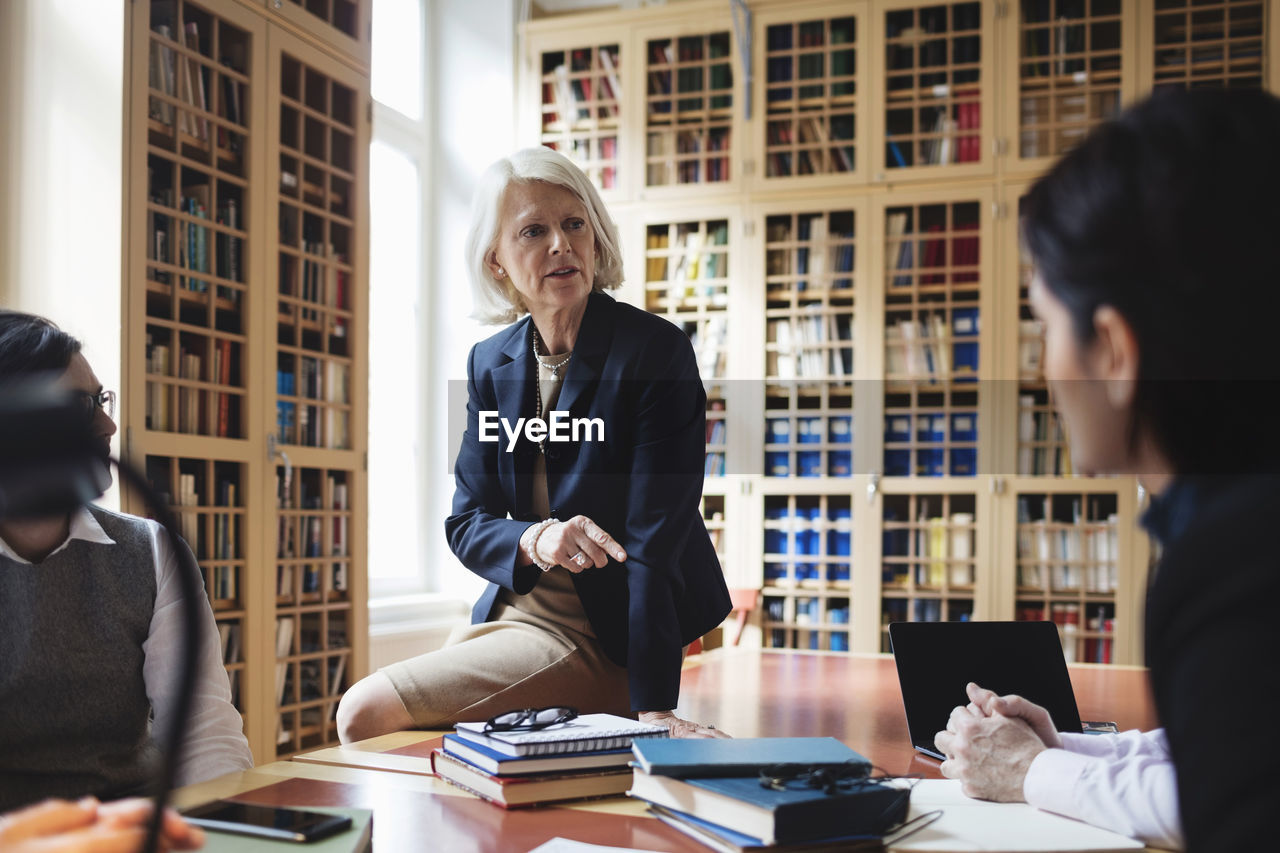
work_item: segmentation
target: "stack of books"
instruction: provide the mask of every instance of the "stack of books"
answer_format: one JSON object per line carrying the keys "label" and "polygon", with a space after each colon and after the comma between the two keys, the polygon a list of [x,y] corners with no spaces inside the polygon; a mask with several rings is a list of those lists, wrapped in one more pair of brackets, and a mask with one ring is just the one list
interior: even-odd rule
{"label": "stack of books", "polygon": [[[839,851],[881,848],[883,834],[906,819],[910,790],[867,779],[871,769],[867,759],[833,738],[757,738],[653,741],[635,742],[631,796],[645,801],[657,818],[713,849],[725,853],[749,851]],[[821,784],[823,772],[837,782],[829,787]]]}
{"label": "stack of books", "polygon": [[568,800],[617,796],[626,792],[631,782],[632,742],[668,737],[668,729],[609,714],[587,714],[565,723],[539,730],[484,733],[484,723],[458,723],[455,733],[444,736],[442,747],[432,751],[432,770],[439,778],[506,809]]}

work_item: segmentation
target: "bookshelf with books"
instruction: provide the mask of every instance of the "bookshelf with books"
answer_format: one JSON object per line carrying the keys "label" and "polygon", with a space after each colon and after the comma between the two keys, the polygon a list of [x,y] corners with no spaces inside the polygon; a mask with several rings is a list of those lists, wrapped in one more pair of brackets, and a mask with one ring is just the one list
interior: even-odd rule
{"label": "bookshelf with books", "polygon": [[324,53],[301,41],[281,39],[281,49],[269,56],[279,107],[268,119],[268,134],[276,143],[268,200],[276,227],[275,251],[267,258],[274,326],[269,353],[277,374],[274,394],[268,389],[270,428],[277,460],[272,497],[276,509],[274,595],[277,613],[290,614],[294,633],[287,649],[277,620],[276,659],[286,662],[284,684],[276,684],[279,707],[275,753],[278,757],[336,742],[334,714],[343,689],[363,674],[367,629],[362,513],[366,504],[363,452],[367,433],[364,384],[366,335],[357,320],[366,316],[367,290],[360,286],[367,263],[367,211],[361,188],[367,187],[368,79],[362,73],[327,60]]}
{"label": "bookshelf with books", "polygon": [[620,61],[618,44],[542,51],[541,135],[543,144],[566,155],[577,163],[602,192],[612,190],[618,187],[618,131],[623,83],[619,70]]}
{"label": "bookshelf with books", "polygon": [[991,315],[991,265],[982,263],[982,246],[989,241],[982,214],[988,199],[978,193],[972,196],[921,196],[916,203],[905,203],[907,196],[898,196],[883,210],[884,242],[883,302],[884,380],[884,449],[882,473],[887,476],[972,477],[978,473],[980,437],[986,420],[982,416],[982,317]]}
{"label": "bookshelf with books", "polygon": [[150,485],[174,513],[182,536],[196,558],[219,632],[223,659],[229,674],[233,701],[244,714],[244,706],[240,700],[241,684],[245,667],[242,651],[249,583],[245,544],[246,516],[243,499],[247,474],[244,464],[203,458],[190,458],[147,455],[144,465],[145,475]]}
{"label": "bookshelf with books", "polygon": [[1079,143],[1094,125],[1117,114],[1122,104],[1132,100],[1137,91],[1137,4],[1124,4],[1117,0],[1081,0],[1075,3],[1058,0],[1036,0],[1019,4],[1004,22],[1007,43],[1018,45],[1006,58],[1003,101],[1017,106],[1008,115],[1002,138],[1011,139],[1010,166],[1040,170]]}
{"label": "bookshelf with books", "polygon": [[762,626],[764,646],[772,648],[799,648],[847,652],[850,648],[849,627],[852,590],[853,535],[852,498],[847,494],[812,493],[808,494],[764,494],[763,499],[763,601]]}
{"label": "bookshelf with books", "polygon": [[[366,654],[363,467],[365,336],[358,323],[365,316],[367,253],[367,79],[358,56],[343,57],[266,9],[230,0],[155,0],[131,5],[125,54],[131,59],[127,78],[124,264],[126,321],[121,420],[125,456],[140,466],[176,511],[205,579],[237,705],[257,761],[337,740],[330,720],[339,689],[364,673]],[[281,450],[297,468],[295,489],[315,470],[343,484],[346,504],[311,513],[320,519],[324,561],[299,553],[296,596],[277,598],[277,540],[286,517],[299,548],[307,546],[300,516],[279,506],[273,477]],[[277,608],[284,606],[294,625],[296,662],[321,661],[294,668],[291,741],[278,745],[282,717],[276,680]],[[315,667],[323,667],[319,706],[301,698]],[[280,434],[280,402],[293,406],[292,433]],[[145,515],[147,509],[136,495],[125,494],[125,509]],[[289,394],[278,393],[268,382],[274,366],[279,389],[288,374]],[[362,9],[368,6],[332,0],[325,9]],[[303,652],[314,635],[322,637],[319,653]]]}
{"label": "bookshelf with books", "polygon": [[287,754],[331,743],[337,738],[334,716],[340,695],[352,681],[347,665],[351,654],[352,617],[350,528],[351,510],[348,471],[307,468],[286,469],[282,466],[276,468],[277,520],[275,569],[276,655],[276,689],[279,702],[278,751]]}
{"label": "bookshelf with books", "polygon": [[690,338],[707,394],[707,445],[704,472],[709,478],[722,477],[727,472],[728,446],[732,437],[728,379],[729,375],[731,270],[731,221],[728,217],[677,221],[651,221],[644,225],[644,287],[641,304],[649,311],[664,317],[682,329]]}
{"label": "bookshelf with books", "polygon": [[[1020,476],[1069,476],[1074,474],[1065,424],[1055,410],[1044,374],[1044,332],[1042,324],[1030,309],[1029,291],[1033,270],[1024,246],[1020,247],[1016,266],[1018,334],[1016,372],[1017,418],[1016,465],[1009,470]],[[1018,193],[1017,206],[1020,212],[1026,187],[1016,186],[1009,189]]]}
{"label": "bookshelf with books", "polygon": [[1226,88],[1262,88],[1268,85],[1269,64],[1268,49],[1268,27],[1274,27],[1275,4],[1261,1],[1221,0],[1207,3],[1184,0],[1158,0],[1151,11],[1152,67],[1152,87],[1157,90],[1168,87],[1195,88],[1208,86]]}
{"label": "bookshelf with books", "polygon": [[880,597],[881,652],[888,652],[888,623],[902,621],[964,621],[994,618],[988,605],[997,580],[989,554],[989,533],[994,509],[985,495],[942,488],[909,490],[906,483],[886,482],[882,502]]}
{"label": "bookshelf with books", "polygon": [[370,61],[372,0],[262,0],[266,15],[280,26],[315,43],[327,52],[367,73]]}
{"label": "bookshelf with books", "polygon": [[811,182],[827,186],[835,176],[861,174],[862,150],[855,137],[859,122],[859,79],[866,79],[858,64],[867,52],[860,49],[860,17],[846,12],[834,17],[807,16],[800,20],[792,9],[763,13],[756,29],[756,44],[762,48],[765,72],[755,109],[764,117],[759,125],[764,137],[760,147],[764,182],[773,186],[785,177],[824,176]]}
{"label": "bookshelf with books", "polygon": [[878,48],[883,50],[883,101],[878,118],[884,143],[876,146],[874,170],[894,181],[908,176],[937,177],[941,175],[988,174],[992,173],[991,140],[991,99],[993,25],[996,3],[960,2],[936,4],[902,3],[889,1],[877,7],[883,23]]}
{"label": "bookshelf with books", "polygon": [[614,25],[591,29],[587,37],[574,30],[542,32],[522,43],[523,66],[526,71],[520,78],[521,93],[517,100],[518,124],[533,144],[541,144],[561,152],[580,166],[608,203],[628,196],[636,178],[629,147],[636,143],[619,132],[638,105],[635,87],[627,85],[639,75],[633,54],[635,50],[626,28]]}
{"label": "bookshelf with books", "polygon": [[1017,494],[1017,538],[1015,619],[1053,622],[1058,626],[1067,662],[1112,663],[1117,620],[1115,593],[1119,582],[1119,519],[1116,493],[1078,492],[1045,494],[1027,493]]}
{"label": "bookshelf with books", "polygon": [[[1084,92],[1105,106],[1085,127],[1141,94],[1142,57],[1133,58],[1143,12],[1126,4],[1050,2],[1048,22],[1040,5],[896,0],[757,0],[749,24],[714,0],[689,0],[677,6],[556,15],[524,24],[523,110],[543,109],[543,52],[617,44],[622,80],[644,81],[646,95],[621,102],[617,127],[620,180],[605,199],[621,230],[627,277],[621,297],[680,324],[692,339],[709,389],[706,496],[726,510],[714,520],[731,588],[760,589],[752,620],[764,645],[877,653],[883,648],[885,619],[1014,619],[1017,611],[1017,495],[1058,493],[1112,495],[1120,530],[1116,587],[1101,615],[1112,620],[1112,662],[1141,663],[1138,626],[1147,551],[1137,533],[1133,480],[1077,478],[1041,372],[1041,330],[1033,324],[1018,263],[1017,198],[1070,142],[1033,157],[1018,152],[1020,102],[1047,87],[1054,98]],[[730,129],[729,181],[680,182],[676,167],[651,154],[651,135],[676,132],[682,122],[700,131],[710,120]],[[726,32],[732,98],[724,110],[678,117],[681,95],[707,103],[712,35]],[[1084,26],[1083,41],[1052,42],[1047,62],[1083,60],[1088,76],[1043,80],[1026,49],[1033,32]],[[851,170],[832,159],[831,126],[849,117]],[[1035,132],[1080,123],[1052,110]],[[541,121],[527,121],[521,143],[543,142]],[[812,118],[826,121],[824,142],[800,127]],[[715,274],[705,281],[708,244],[715,255]],[[810,150],[809,167],[798,167],[800,150]]]}
{"label": "bookshelf with books", "polygon": [[645,187],[667,187],[683,185],[711,185],[732,182],[737,176],[732,169],[736,94],[735,74],[736,52],[730,27],[703,32],[694,27],[680,27],[678,32],[663,26],[645,34],[641,43],[644,60],[645,101],[644,180]]}

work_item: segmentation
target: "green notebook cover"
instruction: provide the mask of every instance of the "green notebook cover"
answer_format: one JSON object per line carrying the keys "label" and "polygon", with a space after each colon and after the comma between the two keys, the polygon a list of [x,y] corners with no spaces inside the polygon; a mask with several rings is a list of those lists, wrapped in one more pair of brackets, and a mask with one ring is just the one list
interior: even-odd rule
{"label": "green notebook cover", "polygon": [[352,820],[352,828],[318,841],[308,843],[268,839],[205,829],[207,840],[202,853],[307,853],[362,853],[372,850],[372,811],[365,809],[302,805],[289,807],[330,814],[348,815]]}

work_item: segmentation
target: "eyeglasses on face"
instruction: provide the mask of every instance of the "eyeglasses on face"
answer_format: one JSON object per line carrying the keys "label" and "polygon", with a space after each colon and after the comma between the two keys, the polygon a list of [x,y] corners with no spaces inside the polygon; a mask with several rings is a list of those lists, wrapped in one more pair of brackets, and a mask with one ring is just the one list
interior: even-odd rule
{"label": "eyeglasses on face", "polygon": [[484,733],[539,730],[575,719],[578,715],[577,709],[566,706],[554,706],[539,709],[529,708],[509,711],[491,717],[485,724]]}
{"label": "eyeglasses on face", "polygon": [[81,407],[86,420],[91,420],[98,408],[102,409],[108,417],[114,419],[117,399],[115,391],[104,390],[95,394],[81,391],[74,392],[73,397]]}

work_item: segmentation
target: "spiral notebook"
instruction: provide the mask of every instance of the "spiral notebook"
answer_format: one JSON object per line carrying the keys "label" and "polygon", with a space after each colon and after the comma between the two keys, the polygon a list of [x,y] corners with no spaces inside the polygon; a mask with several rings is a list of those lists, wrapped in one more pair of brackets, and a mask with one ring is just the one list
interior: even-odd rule
{"label": "spiral notebook", "polygon": [[484,733],[485,723],[458,723],[455,728],[458,736],[481,744],[507,755],[517,756],[542,755],[628,748],[635,739],[667,737],[669,729],[610,714],[585,714],[565,723],[534,731]]}

